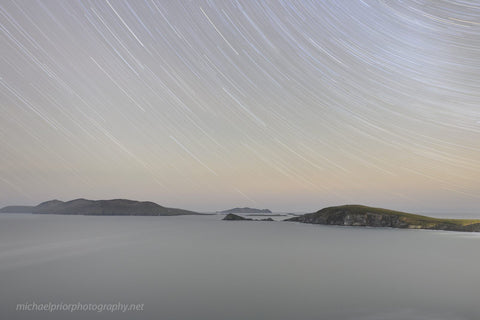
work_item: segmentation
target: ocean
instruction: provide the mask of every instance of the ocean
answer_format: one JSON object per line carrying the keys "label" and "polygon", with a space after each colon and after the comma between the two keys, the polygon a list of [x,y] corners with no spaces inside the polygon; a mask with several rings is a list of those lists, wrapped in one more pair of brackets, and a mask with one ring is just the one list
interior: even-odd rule
{"label": "ocean", "polygon": [[[118,217],[15,214],[0,214],[0,319],[135,319],[252,320],[258,319],[285,320],[341,319],[356,320],[433,320],[480,319],[480,234],[438,231],[310,225],[288,222],[222,221],[223,215],[159,217],[126,216]],[[49,304],[66,310],[60,311],[38,310]],[[133,306],[134,310],[112,310],[122,305]]]}

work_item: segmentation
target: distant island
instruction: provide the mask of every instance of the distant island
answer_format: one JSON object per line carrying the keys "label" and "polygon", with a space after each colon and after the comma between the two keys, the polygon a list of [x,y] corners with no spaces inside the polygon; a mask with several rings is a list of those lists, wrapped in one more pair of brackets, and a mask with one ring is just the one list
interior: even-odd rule
{"label": "distant island", "polygon": [[122,199],[102,200],[75,199],[67,202],[56,200],[47,201],[33,207],[25,206],[10,206],[0,209],[0,212],[18,213],[22,212],[26,213],[41,214],[85,215],[120,216],[132,215],[141,216],[164,216],[187,215],[197,215],[201,213],[180,209],[163,207],[153,202],[145,201],[138,201]]}
{"label": "distant island", "polygon": [[473,232],[480,232],[480,220],[462,219],[442,219],[396,211],[359,205],[344,205],[325,208],[314,213],[310,213],[284,220],[282,221],[289,221],[314,224],[350,226],[390,227],[395,228],[422,229]]}
{"label": "distant island", "polygon": [[245,207],[241,208],[233,208],[231,209],[218,212],[217,213],[227,214],[230,213],[272,213],[269,209],[260,209]]}

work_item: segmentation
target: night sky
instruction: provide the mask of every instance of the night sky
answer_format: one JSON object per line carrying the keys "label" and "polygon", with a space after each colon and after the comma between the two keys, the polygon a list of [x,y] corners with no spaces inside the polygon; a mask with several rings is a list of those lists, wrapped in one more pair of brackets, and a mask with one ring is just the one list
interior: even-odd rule
{"label": "night sky", "polygon": [[282,211],[313,211],[329,205],[357,203],[415,212],[447,212],[457,215],[467,212],[480,213],[480,2],[476,1],[224,1],[160,1],[148,0],[62,1],[1,1],[0,12],[0,205],[33,204],[52,199],[69,200],[81,197],[93,199],[125,198],[154,201],[162,205],[209,212],[242,205]]}

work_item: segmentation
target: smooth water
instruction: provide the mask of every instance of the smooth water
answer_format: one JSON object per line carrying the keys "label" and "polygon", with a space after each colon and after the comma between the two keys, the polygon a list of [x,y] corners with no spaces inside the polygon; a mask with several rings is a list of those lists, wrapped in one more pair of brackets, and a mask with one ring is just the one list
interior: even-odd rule
{"label": "smooth water", "polygon": [[[136,217],[105,217],[15,214],[0,214],[0,319],[192,319],[199,320],[292,319],[430,320],[480,319],[480,234],[433,231],[310,225],[286,222],[221,221],[222,216]],[[29,303],[125,303],[144,304],[143,311],[117,312],[74,312],[16,311],[16,304]]]}

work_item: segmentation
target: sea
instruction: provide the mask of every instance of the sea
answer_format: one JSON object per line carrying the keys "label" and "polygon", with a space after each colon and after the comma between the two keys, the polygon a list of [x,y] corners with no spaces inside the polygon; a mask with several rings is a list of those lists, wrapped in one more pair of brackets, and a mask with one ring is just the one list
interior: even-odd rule
{"label": "sea", "polygon": [[480,320],[480,233],[312,225],[280,221],[283,217],[276,216],[274,222],[254,221],[222,221],[223,215],[157,217],[139,216],[91,216],[16,214],[0,214],[0,319],[89,319],[282,320],[461,320]]}

